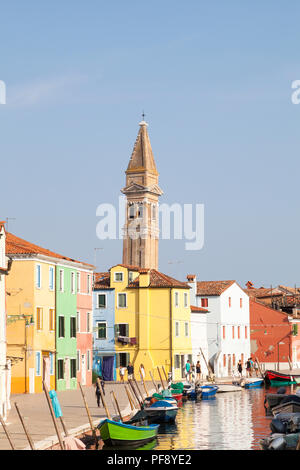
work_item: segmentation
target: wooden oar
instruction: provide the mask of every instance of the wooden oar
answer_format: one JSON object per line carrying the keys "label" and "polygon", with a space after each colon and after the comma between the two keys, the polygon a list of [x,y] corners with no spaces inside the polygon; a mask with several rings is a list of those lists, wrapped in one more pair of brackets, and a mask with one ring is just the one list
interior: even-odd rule
{"label": "wooden oar", "polygon": [[[147,398],[149,395],[146,385],[145,380],[142,380],[142,382],[146,395]],[[142,374],[141,377],[142,379]]]}
{"label": "wooden oar", "polygon": [[106,411],[107,418],[110,419],[111,419],[111,415],[110,414],[104,398],[104,395],[101,383],[99,379],[100,378],[95,379],[97,380],[98,385],[101,397],[104,407]]}
{"label": "wooden oar", "polygon": [[18,414],[20,420],[25,433],[29,443],[31,450],[35,450],[35,447],[30,435],[26,427],[22,416],[18,407],[17,403],[15,402],[14,404]]}
{"label": "wooden oar", "polygon": [[115,395],[114,391],[111,391],[112,396],[113,395],[115,403],[116,403],[117,408],[120,418],[120,419],[122,423],[124,422],[122,416],[118,402]]}
{"label": "wooden oar", "polygon": [[128,381],[128,382],[133,392],[133,393],[137,400],[137,402],[142,410],[142,404],[139,398],[135,389],[131,380]]}
{"label": "wooden oar", "polygon": [[157,368],[159,375],[160,379],[163,389],[164,391],[165,389],[165,388],[162,378],[159,367],[158,365]]}
{"label": "wooden oar", "polygon": [[1,423],[7,438],[11,446],[12,450],[15,450],[15,447],[12,441],[10,434],[4,421],[0,413],[0,421]]}
{"label": "wooden oar", "polygon": [[48,389],[46,384],[44,380],[43,381],[43,386],[45,394],[49,408],[50,412],[53,422],[56,432],[61,449],[61,450],[65,450],[64,447],[62,439],[58,429],[56,418],[54,413],[49,395]]}
{"label": "wooden oar", "polygon": [[151,371],[149,371],[150,376],[154,385],[156,392],[158,392],[158,388],[155,382]]}

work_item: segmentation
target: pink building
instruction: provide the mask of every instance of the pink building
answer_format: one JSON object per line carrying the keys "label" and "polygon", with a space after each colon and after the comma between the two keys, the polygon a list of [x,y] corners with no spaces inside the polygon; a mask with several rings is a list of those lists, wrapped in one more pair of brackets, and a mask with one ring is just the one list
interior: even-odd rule
{"label": "pink building", "polygon": [[88,386],[92,384],[92,362],[93,358],[92,327],[93,322],[92,321],[92,290],[93,270],[77,270],[77,335],[77,380],[83,385]]}

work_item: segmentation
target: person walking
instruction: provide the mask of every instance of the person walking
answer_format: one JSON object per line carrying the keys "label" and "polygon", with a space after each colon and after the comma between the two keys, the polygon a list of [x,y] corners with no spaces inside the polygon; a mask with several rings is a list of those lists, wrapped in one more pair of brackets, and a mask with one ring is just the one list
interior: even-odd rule
{"label": "person walking", "polygon": [[129,380],[133,380],[134,376],[134,368],[131,362],[130,361],[127,367],[128,379]]}
{"label": "person walking", "polygon": [[[97,380],[95,386],[95,391],[97,402],[97,406],[100,407],[101,397],[101,395],[99,385]],[[101,376],[99,374],[98,378],[100,381],[103,393],[105,396],[105,383]],[[103,402],[102,405],[104,406]]]}
{"label": "person walking", "polygon": [[124,383],[125,370],[126,370],[124,366],[120,366],[119,368],[119,372],[120,378],[121,383]]}
{"label": "person walking", "polygon": [[251,377],[252,376],[251,369],[251,364],[250,359],[249,357],[246,363],[246,375],[247,377]]}
{"label": "person walking", "polygon": [[257,378],[258,376],[259,369],[258,367],[258,363],[256,359],[254,362],[254,369],[256,376]]}
{"label": "person walking", "polygon": [[241,378],[242,376],[242,374],[243,368],[241,360],[238,361],[237,369],[240,376]]}
{"label": "person walking", "polygon": [[196,382],[201,381],[201,367],[199,359],[196,364]]}
{"label": "person walking", "polygon": [[190,382],[191,370],[191,365],[189,360],[187,360],[185,367],[185,372],[186,370],[185,376],[186,374],[186,379],[189,383]]}

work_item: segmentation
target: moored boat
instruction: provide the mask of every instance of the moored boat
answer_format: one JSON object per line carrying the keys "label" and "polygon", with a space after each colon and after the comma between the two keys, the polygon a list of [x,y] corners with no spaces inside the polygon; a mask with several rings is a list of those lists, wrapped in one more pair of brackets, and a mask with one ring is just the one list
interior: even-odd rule
{"label": "moored boat", "polygon": [[97,426],[100,431],[101,438],[107,446],[116,446],[121,447],[125,446],[132,447],[138,447],[143,445],[151,441],[156,438],[158,431],[159,425],[153,424],[154,425],[144,426],[132,425],[107,419],[104,420]]}
{"label": "moored boat", "polygon": [[147,418],[150,422],[161,423],[174,422],[176,418],[178,410],[178,407],[171,404],[166,401],[162,400],[154,403],[149,406],[144,408],[144,412]]}
{"label": "moored boat", "polygon": [[202,391],[202,399],[207,399],[215,397],[216,394],[218,390],[218,386],[214,385],[205,385],[200,387]]}
{"label": "moored boat", "polygon": [[242,391],[242,387],[238,385],[228,384],[218,384],[218,388],[217,393],[234,392],[238,391]]}
{"label": "moored boat", "polygon": [[264,382],[264,380],[262,379],[256,378],[258,379],[246,379],[245,384],[244,382],[244,387],[245,389],[256,388],[263,386]]}
{"label": "moored boat", "polygon": [[297,382],[297,378],[299,382],[300,376],[299,374],[292,374],[294,373],[286,374],[278,371],[270,370],[266,370],[264,374],[264,379],[267,384],[271,384],[271,380],[280,381],[286,382],[293,381]]}

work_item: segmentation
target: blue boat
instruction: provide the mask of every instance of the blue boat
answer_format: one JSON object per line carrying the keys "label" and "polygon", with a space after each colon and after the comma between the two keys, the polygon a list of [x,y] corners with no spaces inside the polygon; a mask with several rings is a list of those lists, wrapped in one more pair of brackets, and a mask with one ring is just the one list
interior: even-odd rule
{"label": "blue boat", "polygon": [[163,423],[174,422],[176,418],[178,410],[178,407],[165,400],[160,400],[147,407],[145,407],[143,411],[150,422],[155,423]]}
{"label": "blue boat", "polygon": [[215,397],[216,394],[218,390],[218,386],[214,385],[205,385],[201,387],[202,391],[202,399],[209,399]]}
{"label": "blue boat", "polygon": [[264,381],[263,379],[253,379],[251,380],[247,380],[249,381],[245,382],[244,388],[246,389],[255,388],[261,387],[263,385]]}

